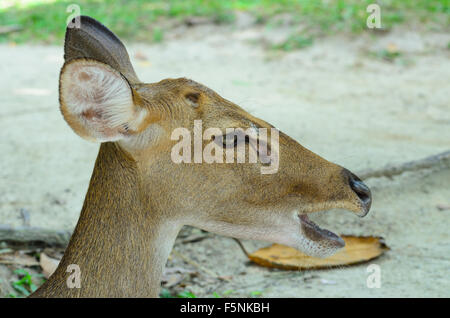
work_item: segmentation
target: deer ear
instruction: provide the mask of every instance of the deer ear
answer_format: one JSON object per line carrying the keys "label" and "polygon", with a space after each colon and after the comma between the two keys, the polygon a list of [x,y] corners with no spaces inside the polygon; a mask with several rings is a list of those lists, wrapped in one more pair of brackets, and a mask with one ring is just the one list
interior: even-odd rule
{"label": "deer ear", "polygon": [[66,62],[79,58],[90,58],[107,64],[121,73],[132,83],[140,83],[137,77],[129,58],[126,48],[116,35],[98,21],[88,16],[80,16],[73,19],[79,19],[79,27],[67,27],[65,36],[64,51],[64,58]]}
{"label": "deer ear", "polygon": [[74,131],[83,138],[94,141],[116,141],[141,130],[148,113],[147,109],[135,104],[139,98],[123,75],[108,65],[94,60],[81,58],[72,60],[64,64],[60,74],[59,89],[60,108],[65,120]]}

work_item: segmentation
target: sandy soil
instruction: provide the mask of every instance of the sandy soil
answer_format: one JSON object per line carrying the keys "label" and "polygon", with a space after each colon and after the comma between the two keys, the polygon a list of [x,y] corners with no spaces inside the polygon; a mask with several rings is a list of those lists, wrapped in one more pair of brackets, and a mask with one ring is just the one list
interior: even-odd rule
{"label": "sandy soil", "polygon": [[[355,172],[366,169],[420,158],[450,149],[450,112],[449,97],[450,67],[449,34],[398,30],[376,38],[366,34],[350,37],[335,37],[316,41],[312,47],[289,53],[279,53],[264,49],[258,42],[278,36],[257,28],[232,29],[205,26],[155,46],[132,44],[127,46],[140,79],[151,82],[170,77],[189,77],[204,84],[258,116],[270,122],[316,153]],[[406,174],[392,180],[383,178],[368,180],[373,192],[373,209],[366,218],[360,219],[344,211],[316,214],[313,220],[339,233],[383,236],[392,250],[373,262],[381,266],[382,289],[366,288],[366,265],[330,270],[303,272],[285,272],[268,269],[249,264],[235,242],[228,238],[214,236],[197,243],[177,244],[175,248],[219,275],[232,277],[228,283],[199,274],[187,287],[199,296],[212,296],[212,292],[235,291],[230,296],[248,296],[253,291],[261,291],[263,297],[299,297],[336,296],[340,297],[449,296],[450,272],[449,210],[437,210],[437,204],[450,204],[450,169],[443,169]],[[0,123],[2,128],[0,143],[0,224],[23,225],[21,210],[25,209],[30,215],[29,225],[57,229],[72,229],[76,223],[99,145],[86,142],[77,137],[64,122],[58,110],[57,93],[58,72],[62,64],[62,46],[15,46],[1,45]],[[402,54],[394,63],[375,58],[369,52],[385,48],[393,42]],[[6,288],[10,270],[3,266],[0,270],[0,287]],[[246,248],[253,250],[268,243],[246,241]],[[170,263],[175,266],[182,263],[175,258]],[[136,59],[145,55],[149,60]]]}

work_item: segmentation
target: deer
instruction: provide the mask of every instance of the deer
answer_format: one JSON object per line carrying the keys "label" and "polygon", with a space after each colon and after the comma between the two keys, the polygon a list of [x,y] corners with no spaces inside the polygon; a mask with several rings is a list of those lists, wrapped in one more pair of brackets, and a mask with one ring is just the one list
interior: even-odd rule
{"label": "deer", "polygon": [[[171,137],[171,132],[178,127],[192,127],[194,121],[201,120],[203,129],[214,126],[222,131],[230,127],[253,127],[273,129],[272,125],[252,115],[206,86],[186,78],[165,79],[155,83],[144,83],[137,77],[124,44],[106,27],[91,17],[79,16],[79,27],[67,27],[64,46],[64,61],[59,78],[59,104],[63,118],[75,133],[86,140],[100,143],[98,154],[78,221],[57,270],[30,297],[158,297],[164,268],[180,229],[186,225],[232,238],[258,240],[287,245],[314,257],[327,257],[342,249],[346,244],[340,236],[315,224],[308,215],[315,212],[333,209],[343,209],[362,217],[369,212],[372,200],[370,189],[352,172],[317,155],[280,131],[278,139],[279,149],[279,166],[276,173],[262,174],[260,168],[266,163],[174,163],[171,159],[171,150],[176,142]],[[69,286],[67,282],[71,272],[67,269],[74,264],[80,268],[79,286]],[[248,143],[248,138],[231,145],[236,148],[236,143]]]}

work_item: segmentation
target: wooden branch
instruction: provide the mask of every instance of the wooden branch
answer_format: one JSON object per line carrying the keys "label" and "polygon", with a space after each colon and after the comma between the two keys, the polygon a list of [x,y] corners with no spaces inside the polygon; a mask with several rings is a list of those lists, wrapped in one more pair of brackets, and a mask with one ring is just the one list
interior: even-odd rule
{"label": "wooden branch", "polygon": [[24,243],[25,242],[42,242],[48,245],[65,247],[68,243],[72,233],[71,231],[56,230],[52,230],[34,227],[26,227],[24,226],[14,227],[7,225],[0,224],[0,241],[11,241]]}
{"label": "wooden branch", "polygon": [[201,241],[207,238],[209,238],[213,236],[213,234],[209,233],[204,233],[206,234],[195,235],[187,236],[189,237],[185,238],[182,240],[181,241],[182,244],[192,243]]}
{"label": "wooden branch", "polygon": [[232,238],[239,246],[242,251],[247,257],[248,258],[249,258],[249,254],[243,245],[243,244],[240,240],[236,238]]}
{"label": "wooden branch", "polygon": [[212,277],[217,278],[221,278],[216,273],[208,269],[191,259],[180,252],[174,249],[172,249],[171,254],[172,254],[177,257],[201,271],[207,274]]}
{"label": "wooden branch", "polygon": [[432,168],[433,167],[443,165],[450,165],[450,150],[445,152],[430,156],[425,158],[404,163],[395,165],[387,165],[380,169],[369,169],[361,172],[357,174],[361,179],[365,179],[382,177],[386,177],[390,178],[408,171],[415,171]]}

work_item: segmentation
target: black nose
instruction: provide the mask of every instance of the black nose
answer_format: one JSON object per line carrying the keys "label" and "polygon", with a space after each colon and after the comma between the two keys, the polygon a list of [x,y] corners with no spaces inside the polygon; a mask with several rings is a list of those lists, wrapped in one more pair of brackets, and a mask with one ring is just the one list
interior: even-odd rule
{"label": "black nose", "polygon": [[371,192],[369,188],[355,175],[349,171],[345,169],[345,173],[348,177],[348,181],[351,188],[357,195],[359,198],[362,204],[363,210],[364,210],[362,215],[360,216],[364,216],[369,212],[371,205],[372,201]]}

